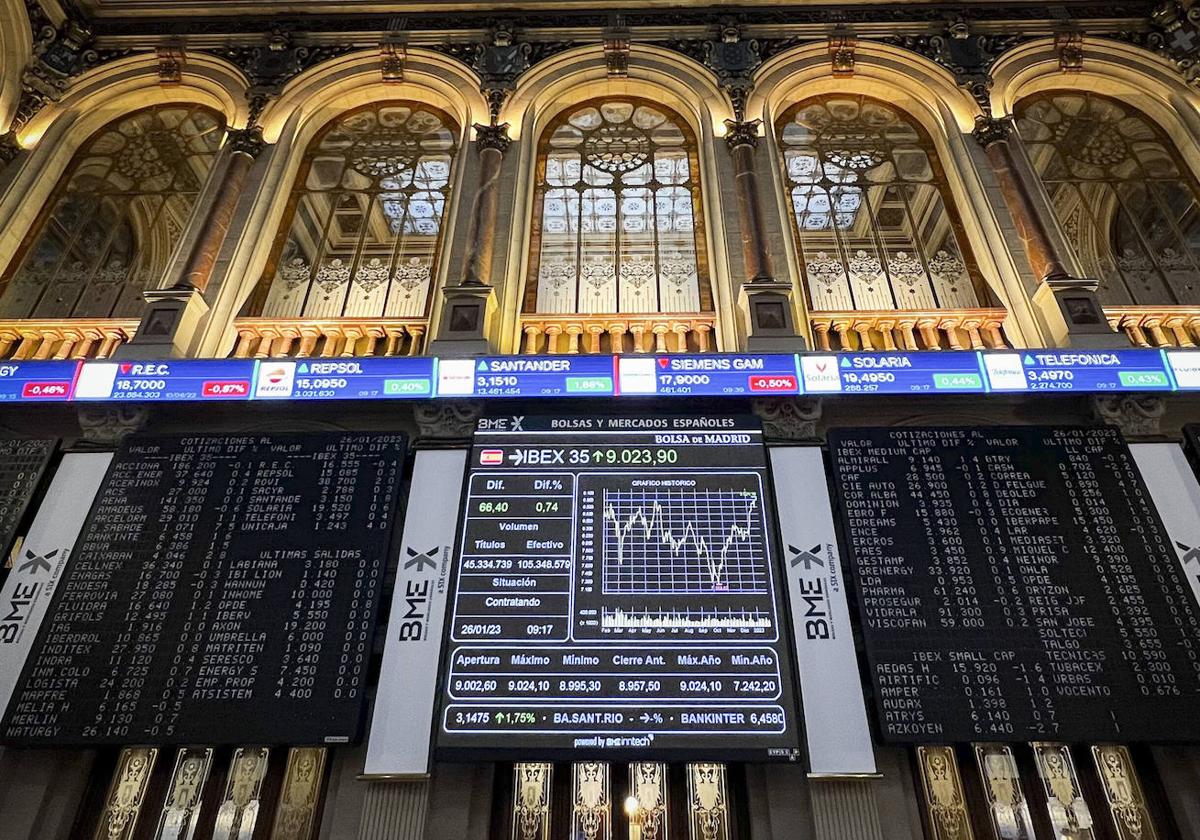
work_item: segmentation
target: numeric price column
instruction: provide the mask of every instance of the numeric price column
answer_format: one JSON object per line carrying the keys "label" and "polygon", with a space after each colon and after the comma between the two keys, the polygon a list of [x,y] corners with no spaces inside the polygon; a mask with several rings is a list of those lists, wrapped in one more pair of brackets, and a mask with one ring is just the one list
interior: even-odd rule
{"label": "numeric price column", "polygon": [[461,642],[561,642],[568,641],[571,611],[575,477],[569,473],[539,474],[491,473],[471,476],[464,530],[452,638]]}

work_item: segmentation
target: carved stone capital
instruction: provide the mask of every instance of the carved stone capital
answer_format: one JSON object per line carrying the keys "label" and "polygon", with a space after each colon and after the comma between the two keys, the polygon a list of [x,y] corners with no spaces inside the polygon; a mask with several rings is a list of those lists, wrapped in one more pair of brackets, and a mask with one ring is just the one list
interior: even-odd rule
{"label": "carved stone capital", "polygon": [[477,123],[473,127],[475,131],[475,142],[480,150],[494,150],[504,154],[512,143],[507,133],[508,123],[486,125]]}
{"label": "carved stone capital", "polygon": [[251,126],[246,128],[228,130],[227,139],[230,149],[233,153],[246,155],[252,158],[257,158],[265,146],[261,126]]}
{"label": "carved stone capital", "polygon": [[478,420],[483,414],[484,402],[475,400],[455,400],[442,402],[425,401],[414,404],[414,419],[417,425],[420,438],[426,440],[449,441],[469,440],[474,432]]}
{"label": "carved stone capital", "polygon": [[761,119],[736,121],[732,120],[725,121],[727,131],[724,138],[730,152],[741,146],[757,147],[759,140],[758,130],[761,123]]}
{"label": "carved stone capital", "polygon": [[84,442],[96,447],[111,448],[120,444],[124,438],[144,428],[149,416],[149,410],[144,406],[107,403],[79,405],[78,410],[78,421]]}
{"label": "carved stone capital", "polygon": [[1092,408],[1095,419],[1118,428],[1126,438],[1137,438],[1161,435],[1161,422],[1166,412],[1166,399],[1160,395],[1144,394],[1098,394],[1091,397]]}
{"label": "carved stone capital", "polygon": [[823,406],[821,397],[774,397],[755,399],[752,404],[753,413],[762,421],[765,437],[770,440],[793,441],[811,441],[820,439],[818,427],[822,418]]}
{"label": "carved stone capital", "polygon": [[982,115],[978,115],[975,120],[975,125],[971,133],[973,137],[982,147],[986,148],[996,143],[1006,141],[1010,138],[1013,128],[1012,120],[1008,118],[999,118]]}
{"label": "carved stone capital", "polygon": [[23,150],[17,141],[15,133],[12,130],[0,136],[0,169],[17,158],[17,157]]}

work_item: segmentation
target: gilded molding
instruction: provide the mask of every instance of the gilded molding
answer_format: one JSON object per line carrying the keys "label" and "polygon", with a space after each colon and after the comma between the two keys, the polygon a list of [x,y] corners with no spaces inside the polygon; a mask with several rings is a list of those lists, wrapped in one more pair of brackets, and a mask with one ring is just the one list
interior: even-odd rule
{"label": "gilded molding", "polygon": [[1027,799],[1021,785],[1020,774],[1012,749],[1009,745],[996,743],[976,743],[973,748],[988,808],[990,822],[995,837],[1005,840],[1036,840]]}
{"label": "gilded molding", "polygon": [[522,762],[514,765],[511,840],[550,840],[551,816],[551,792],[553,765],[545,762]]}
{"label": "gilded molding", "polygon": [[320,747],[296,747],[289,750],[283,782],[279,797],[271,834],[271,840],[311,840],[322,790],[327,759],[327,749]]}
{"label": "gilded molding", "polygon": [[154,840],[193,840],[206,784],[210,773],[213,756],[213,748],[201,747],[181,747],[178,752],[159,820]]}
{"label": "gilded molding", "polygon": [[1076,840],[1094,840],[1093,821],[1081,788],[1068,744],[1033,741],[1032,746],[1039,777],[1042,783],[1048,816],[1055,831],[1059,836],[1070,837]]}
{"label": "gilded molding", "polygon": [[933,840],[973,840],[973,834],[957,761],[953,746],[919,746],[916,752],[926,813]]}
{"label": "gilded molding", "polygon": [[579,840],[610,840],[612,833],[612,808],[610,774],[610,765],[606,762],[589,761],[585,762],[575,762],[572,766],[572,838]]}
{"label": "gilded molding", "polygon": [[1119,745],[1096,745],[1091,747],[1091,753],[1103,787],[1110,815],[1119,840],[1157,840],[1158,834],[1150,815],[1137,772],[1127,747]]}
{"label": "gilded molding", "polygon": [[629,787],[633,808],[627,811],[630,827],[630,840],[665,840],[670,837],[669,824],[669,794],[668,769],[666,763],[635,762],[629,764]]}
{"label": "gilded molding", "polygon": [[97,825],[93,840],[129,840],[133,837],[145,800],[150,778],[159,750],[152,747],[129,747],[121,750]]}
{"label": "gilded molding", "polygon": [[224,794],[217,813],[213,836],[213,840],[239,840],[253,836],[260,808],[261,788],[268,768],[269,750],[265,747],[243,747],[235,750],[231,762]]}
{"label": "gilded molding", "polygon": [[730,834],[726,768],[724,764],[714,763],[693,763],[686,766],[688,799],[687,806],[689,825],[688,840],[728,840]]}

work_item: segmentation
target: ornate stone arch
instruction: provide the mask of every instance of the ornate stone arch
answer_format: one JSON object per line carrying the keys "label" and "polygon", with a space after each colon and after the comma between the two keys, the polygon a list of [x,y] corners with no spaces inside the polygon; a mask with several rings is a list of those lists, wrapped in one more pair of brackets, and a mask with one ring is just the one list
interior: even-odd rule
{"label": "ornate stone arch", "polygon": [[227,128],[244,126],[248,111],[245,95],[246,79],[234,66],[218,58],[202,54],[190,55],[180,82],[166,87],[159,83],[157,58],[152,54],[138,54],[98,66],[77,78],[61,99],[41,111],[23,127],[17,141],[30,153],[0,199],[0,272],[4,272],[77,151],[101,128],[124,115],[149,106],[174,103],[201,105],[221,115]]}
{"label": "ornate stone arch", "polygon": [[[259,120],[266,142],[272,144],[246,220],[245,233],[235,245],[225,277],[237,278],[236,282],[222,283],[201,351],[221,354],[232,344],[232,321],[254,290],[271,257],[273,240],[287,212],[288,199],[310,142],[339,115],[369,103],[386,100],[422,103],[447,114],[458,130],[457,149],[465,149],[471,124],[487,121],[487,103],[479,89],[478,76],[459,61],[428,49],[406,48],[401,81],[384,81],[380,51],[359,51],[322,62],[294,78],[264,109]],[[450,191],[452,198],[461,195],[463,166],[452,169]],[[442,258],[432,282],[435,289],[443,285],[449,261]],[[443,240],[452,239],[455,212],[447,211]]]}
{"label": "ornate stone arch", "polygon": [[[965,88],[958,86],[950,72],[925,57],[896,46],[860,41],[856,47],[853,76],[833,77],[827,43],[808,44],[773,56],[757,70],[755,89],[748,102],[748,118],[760,118],[770,127],[787,108],[802,100],[832,94],[858,95],[888,102],[910,116],[928,136],[945,171],[946,180],[967,241],[989,290],[1009,312],[1005,329],[1015,340],[1039,334],[1020,284],[1021,253],[1014,253],[1003,235],[985,195],[980,173],[989,164],[969,134],[981,109]],[[780,165],[772,166],[782,230],[792,229],[791,205],[781,199],[788,191]],[[792,236],[784,239],[795,278],[800,276],[798,250]],[[774,161],[783,159],[774,131],[768,131],[767,143]]]}
{"label": "ornate stone arch", "polygon": [[1161,56],[1136,46],[1113,40],[1089,37],[1084,39],[1082,68],[1068,72],[1061,68],[1058,54],[1052,38],[1037,39],[1014,48],[1002,55],[993,67],[992,109],[995,116],[1011,116],[1018,100],[1034,94],[1057,89],[1090,91],[1126,102],[1151,119],[1167,134],[1193,173],[1200,178],[1200,92],[1189,86],[1174,65]]}
{"label": "ornate stone arch", "polygon": [[21,93],[21,80],[22,74],[32,55],[29,19],[22,0],[0,0],[0,134],[7,132]]}
{"label": "ornate stone arch", "polygon": [[627,62],[627,77],[610,78],[601,44],[571,49],[540,62],[524,74],[499,115],[517,141],[519,158],[512,219],[520,221],[521,235],[513,236],[508,254],[503,310],[513,316],[504,319],[499,346],[516,349],[520,343],[516,313],[520,311],[529,269],[529,220],[534,208],[538,142],[548,126],[562,114],[584,102],[610,96],[646,99],[661,103],[679,115],[697,139],[700,190],[706,236],[707,263],[717,316],[718,342],[725,336],[736,336],[735,309],[724,230],[723,204],[717,191],[719,180],[717,155],[724,152],[716,142],[724,132],[724,121],[733,117],[732,105],[711,71],[686,56],[660,47],[633,43]]}

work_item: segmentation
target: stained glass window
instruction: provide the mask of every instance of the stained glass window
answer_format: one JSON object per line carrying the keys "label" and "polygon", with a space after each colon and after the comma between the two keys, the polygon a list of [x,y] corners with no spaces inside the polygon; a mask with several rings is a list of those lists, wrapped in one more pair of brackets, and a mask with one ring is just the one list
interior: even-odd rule
{"label": "stained glass window", "polygon": [[1057,92],[1042,93],[1019,102],[1016,111],[1018,132],[1049,195],[1056,214],[1088,277],[1098,279],[1101,302],[1114,305],[1200,304],[1200,213],[1197,186],[1159,127],[1139,111],[1117,100],[1088,92]]}
{"label": "stained glass window", "polygon": [[862,96],[836,94],[806,100],[785,111],[777,125],[802,267],[814,311],[968,308],[980,306],[980,281],[953,208],[946,179],[928,135],[912,118],[890,104]]}
{"label": "stained glass window", "polygon": [[425,317],[432,278],[435,272],[458,130],[448,115],[427,105],[407,102],[376,103],[338,117],[313,140],[303,160],[258,301],[251,301],[252,314],[280,318],[391,317]]}
{"label": "stained glass window", "polygon": [[629,97],[587,102],[558,117],[544,132],[539,150],[530,275],[524,310],[548,314],[645,313],[694,313],[712,310],[705,267],[695,135],[679,116],[659,104]]}
{"label": "stained glass window", "polygon": [[69,166],[53,198],[29,237],[6,279],[0,299],[0,318],[138,317],[144,303],[141,292],[159,285],[190,219],[225,133],[222,117],[208,109],[190,105],[162,105],[142,110],[107,125],[86,143]]}

